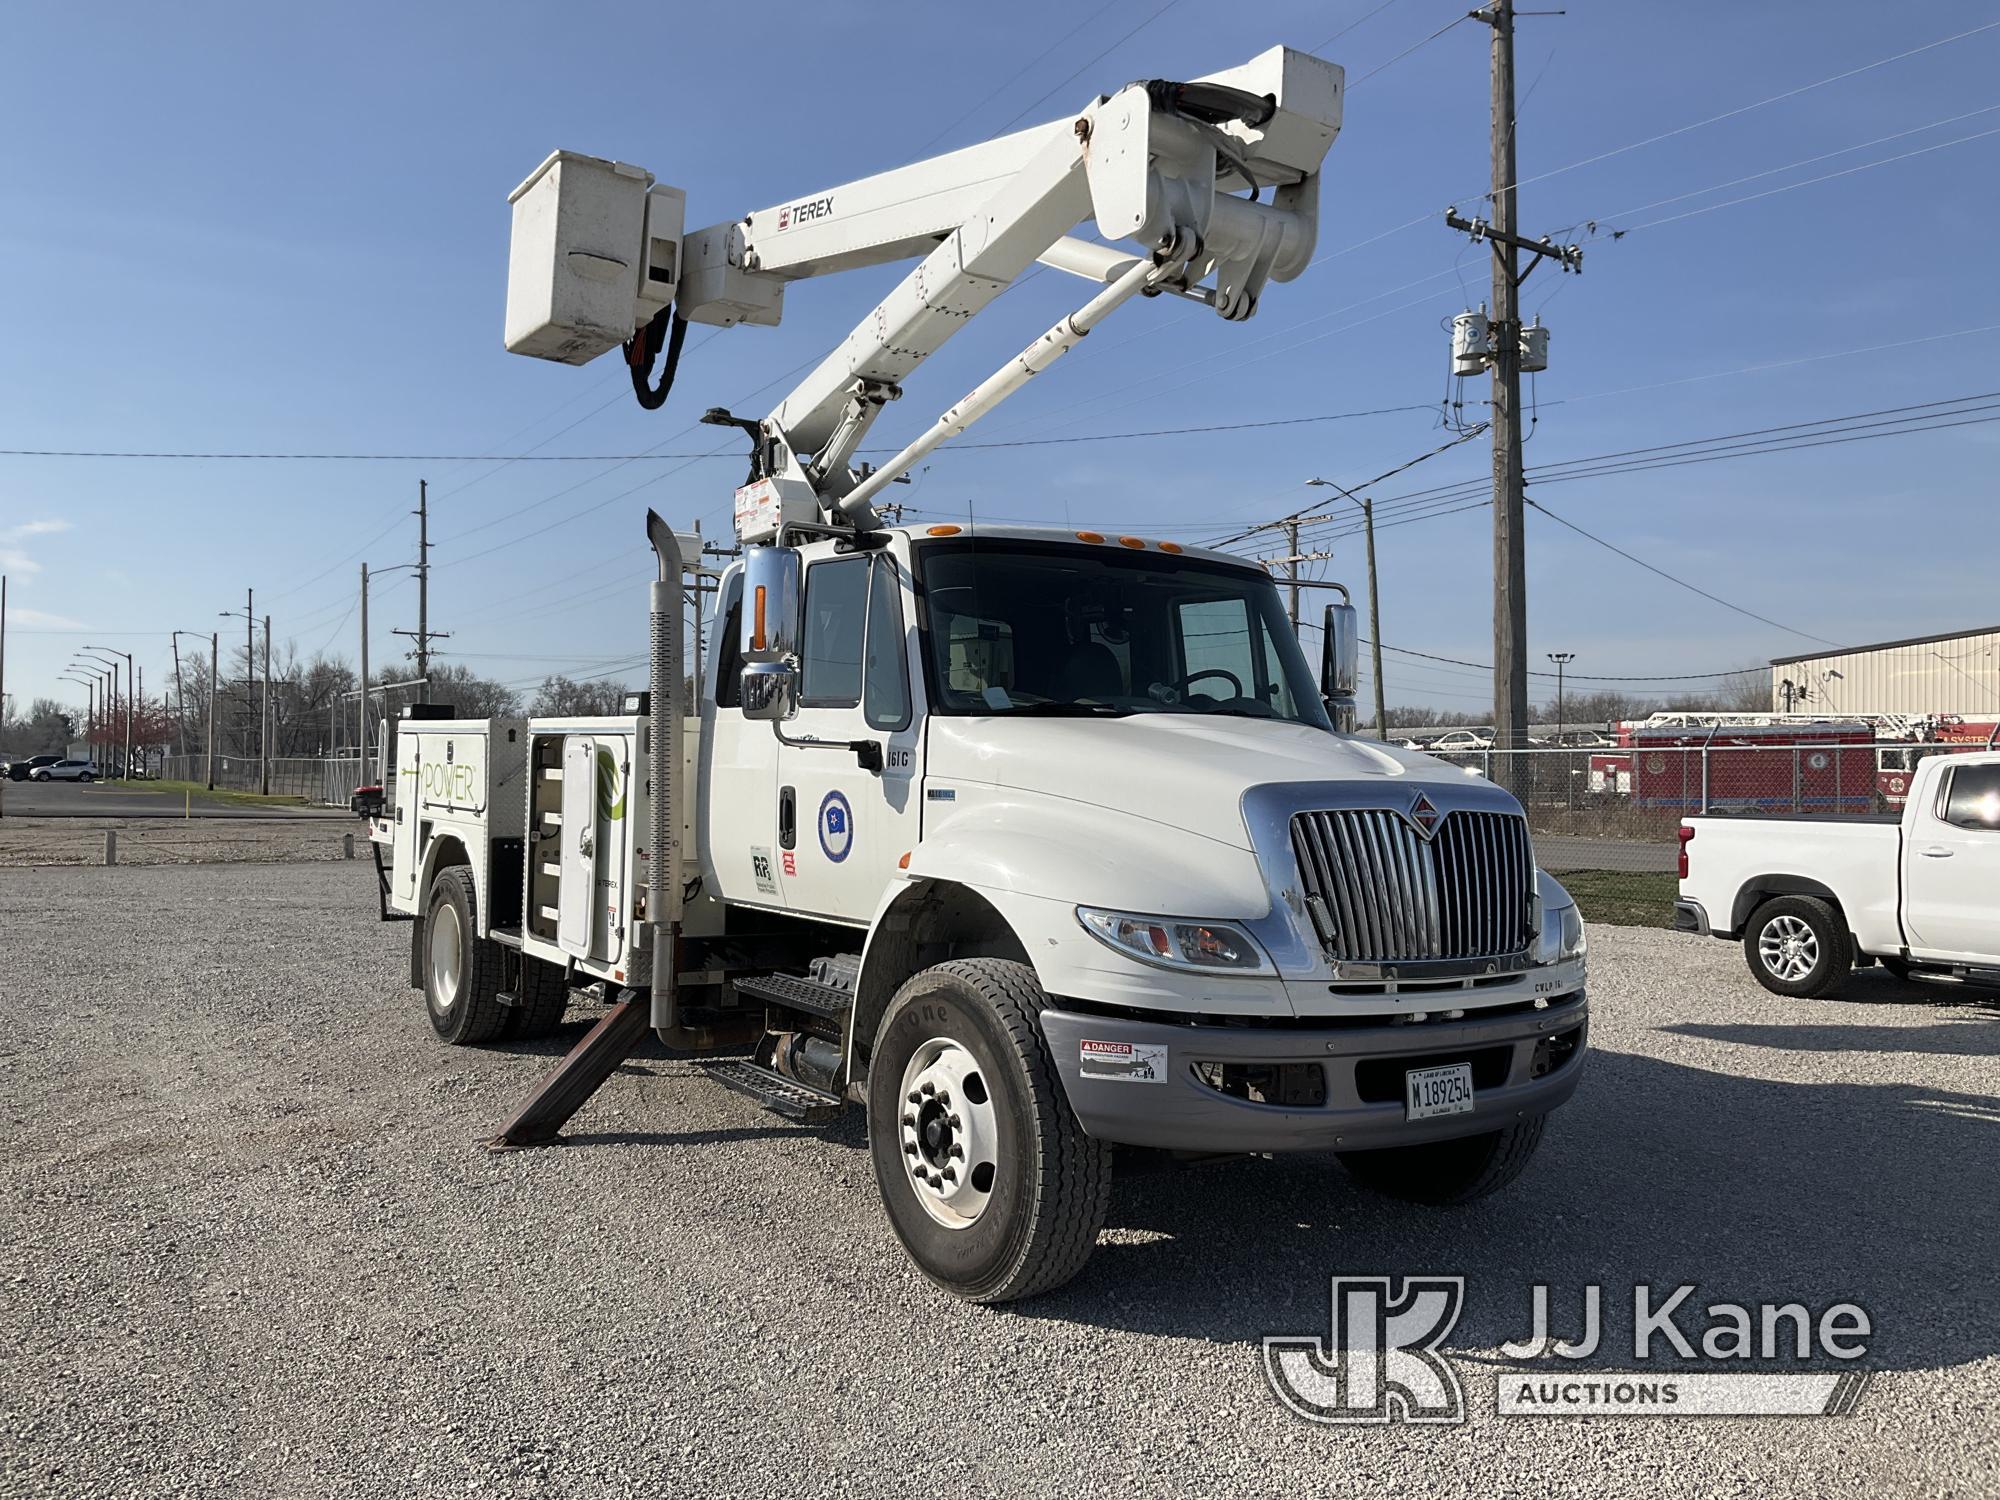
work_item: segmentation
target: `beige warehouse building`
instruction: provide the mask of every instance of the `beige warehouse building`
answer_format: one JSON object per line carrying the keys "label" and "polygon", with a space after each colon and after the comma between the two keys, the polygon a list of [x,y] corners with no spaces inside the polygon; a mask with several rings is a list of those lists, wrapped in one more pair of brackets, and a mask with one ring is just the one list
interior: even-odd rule
{"label": "beige warehouse building", "polygon": [[2000,721],[2000,625],[1950,634],[1885,642],[1834,653],[1773,659],[1771,663],[1771,703],[1774,711],[1794,712],[1906,714],[1916,716],[1957,716],[1969,721]]}

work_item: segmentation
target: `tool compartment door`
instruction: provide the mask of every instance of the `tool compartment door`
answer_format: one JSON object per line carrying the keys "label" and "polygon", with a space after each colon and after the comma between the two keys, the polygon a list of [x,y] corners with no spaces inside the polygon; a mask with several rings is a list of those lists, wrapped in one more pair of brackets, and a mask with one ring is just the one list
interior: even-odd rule
{"label": "tool compartment door", "polygon": [[558,946],[578,959],[591,957],[599,903],[596,896],[598,854],[595,741],[590,735],[573,735],[564,741],[560,842],[561,864],[558,904]]}

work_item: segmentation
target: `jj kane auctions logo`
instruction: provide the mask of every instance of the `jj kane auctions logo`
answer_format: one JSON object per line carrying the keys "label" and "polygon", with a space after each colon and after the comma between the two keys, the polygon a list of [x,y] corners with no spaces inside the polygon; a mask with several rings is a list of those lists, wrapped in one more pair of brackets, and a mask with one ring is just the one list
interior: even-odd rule
{"label": "jj kane auctions logo", "polygon": [[[1688,1306],[1696,1288],[1683,1284],[1662,1295],[1643,1283],[1632,1289],[1632,1359],[1646,1362],[1659,1354],[1688,1364],[1621,1371],[1566,1368],[1496,1376],[1496,1415],[1844,1415],[1856,1408],[1868,1372],[1854,1367],[1873,1332],[1867,1312],[1851,1302],[1834,1303],[1816,1315],[1800,1302]],[[1389,1277],[1333,1277],[1330,1320],[1327,1336],[1268,1336],[1262,1344],[1265,1376],[1285,1408],[1308,1421],[1335,1424],[1463,1424],[1469,1411],[1459,1374],[1440,1348],[1457,1323],[1465,1302],[1465,1278],[1412,1276],[1395,1285]],[[1500,1347],[1505,1359],[1523,1362],[1576,1361],[1592,1357],[1603,1345],[1602,1288],[1583,1288],[1581,1332],[1573,1341],[1552,1337],[1548,1285],[1533,1287],[1530,1337]],[[1847,1368],[1800,1368],[1794,1361],[1842,1361]]]}

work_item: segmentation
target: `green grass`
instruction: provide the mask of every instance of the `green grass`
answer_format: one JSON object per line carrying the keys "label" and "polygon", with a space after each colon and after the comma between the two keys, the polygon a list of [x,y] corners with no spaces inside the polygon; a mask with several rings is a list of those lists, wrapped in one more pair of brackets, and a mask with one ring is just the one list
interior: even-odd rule
{"label": "green grass", "polygon": [[105,784],[129,791],[161,794],[181,798],[191,793],[210,801],[239,805],[306,806],[306,798],[294,795],[265,795],[252,792],[219,788],[210,792],[202,782],[174,780],[115,780]]}
{"label": "green grass", "polygon": [[1620,925],[1666,928],[1672,926],[1672,907],[1677,895],[1677,877],[1671,872],[1642,872],[1607,870],[1565,870],[1555,875],[1576,901],[1588,921]]}

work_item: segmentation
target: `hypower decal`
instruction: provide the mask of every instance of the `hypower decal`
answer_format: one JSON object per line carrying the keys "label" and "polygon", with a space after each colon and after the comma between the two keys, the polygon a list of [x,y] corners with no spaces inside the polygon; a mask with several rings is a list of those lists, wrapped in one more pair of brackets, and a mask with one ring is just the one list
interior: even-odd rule
{"label": "hypower decal", "polygon": [[596,801],[600,817],[610,822],[621,821],[625,815],[625,796],[618,761],[609,749],[600,747],[596,752]]}
{"label": "hypower decal", "polygon": [[817,819],[818,837],[822,851],[831,862],[838,863],[844,861],[852,850],[854,834],[851,806],[842,792],[835,790],[829,792],[821,803]]}

